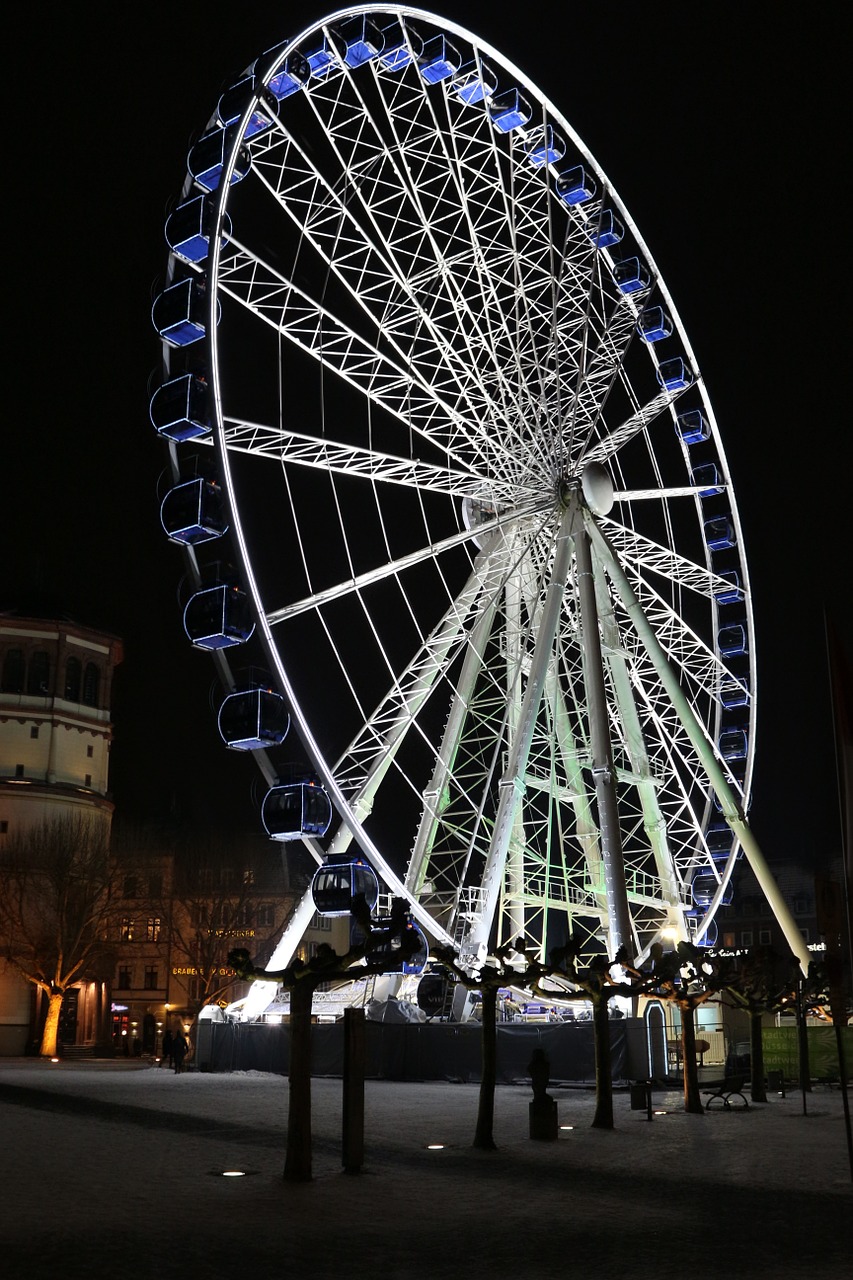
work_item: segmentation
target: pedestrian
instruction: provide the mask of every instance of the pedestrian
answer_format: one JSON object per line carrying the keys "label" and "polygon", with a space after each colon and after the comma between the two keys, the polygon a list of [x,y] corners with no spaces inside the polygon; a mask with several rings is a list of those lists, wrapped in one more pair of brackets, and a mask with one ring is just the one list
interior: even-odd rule
{"label": "pedestrian", "polygon": [[163,1059],[169,1067],[174,1067],[174,1058],[173,1047],[174,1043],[173,1034],[171,1028],[167,1027],[163,1035],[162,1055]]}
{"label": "pedestrian", "polygon": [[188,1047],[187,1041],[182,1031],[178,1030],[174,1036],[172,1050],[174,1061],[174,1070],[176,1074],[181,1073],[183,1066],[184,1059],[187,1053]]}

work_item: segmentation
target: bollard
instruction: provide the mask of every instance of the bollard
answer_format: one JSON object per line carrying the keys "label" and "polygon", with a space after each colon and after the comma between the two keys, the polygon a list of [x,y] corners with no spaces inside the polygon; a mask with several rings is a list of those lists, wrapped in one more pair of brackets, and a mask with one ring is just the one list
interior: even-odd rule
{"label": "bollard", "polygon": [[548,1060],[542,1048],[536,1048],[527,1069],[530,1073],[534,1096],[529,1105],[529,1137],[534,1140],[552,1141],[558,1138],[558,1110],[556,1101],[546,1093],[550,1073]]}
{"label": "bollard", "polygon": [[630,1084],[630,1110],[647,1110],[647,1120],[652,1121],[652,1080],[640,1082]]}

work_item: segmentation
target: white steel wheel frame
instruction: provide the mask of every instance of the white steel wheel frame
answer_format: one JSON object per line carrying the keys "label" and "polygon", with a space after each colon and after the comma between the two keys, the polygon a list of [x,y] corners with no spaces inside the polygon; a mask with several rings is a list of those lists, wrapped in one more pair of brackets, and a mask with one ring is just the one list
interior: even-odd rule
{"label": "white steel wheel frame", "polygon": [[[523,933],[545,949],[572,931],[612,955],[620,941],[638,958],[661,936],[702,936],[709,928],[739,849],[736,835],[727,860],[712,858],[707,839],[717,790],[725,818],[742,841],[754,746],[756,680],[749,580],[734,495],[716,422],[689,341],[647,247],[601,169],[557,109],[500,53],[457,25],[405,6],[366,5],[340,10],[257,63],[266,84],[293,50],[339,49],[333,33],[350,17],[400,24],[410,54],[443,33],[476,81],[497,72],[498,88],[474,104],[461,100],[458,75],[428,85],[415,61],[393,71],[377,56],[353,68],[334,55],[330,70],[279,104],[275,126],[251,141],[252,172],[231,187],[241,137],[257,98],[243,112],[218,191],[209,260],[198,265],[209,296],[207,352],[214,407],[214,441],[244,585],[255,605],[260,643],[314,768],[331,794],[340,821],[326,851],[341,852],[354,841],[435,940],[454,941],[468,957]],[[736,717],[747,753],[733,766],[716,745],[733,720],[720,695],[737,680],[748,694]],[[505,133],[490,118],[498,95],[514,88],[526,99],[530,119]],[[555,176],[575,166],[596,183],[593,197],[568,206],[555,191]],[[673,427],[679,413],[699,409],[709,429],[698,455]],[[532,164],[529,150],[549,127],[566,140],[566,155],[555,163]],[[313,911],[308,897],[269,965],[286,963]],[[645,308],[663,309],[671,335],[649,344],[636,331]],[[712,555],[702,528],[711,516],[728,521],[733,547]],[[719,651],[719,628],[737,620],[747,651],[734,662]],[[616,283],[617,262],[634,258],[643,286],[626,293]],[[609,213],[623,223],[624,239],[613,248],[594,245]],[[706,910],[692,910],[692,884],[699,874],[716,885]],[[663,387],[658,370],[668,360],[682,360],[683,386]],[[657,660],[630,619],[639,607],[659,647]],[[659,665],[663,654],[682,695],[679,711]],[[697,461],[716,468],[716,484],[691,476]],[[735,570],[742,599],[720,606]],[[619,817],[608,831],[606,789]],[[227,209],[234,235],[219,246]],[[318,410],[300,391],[312,379]]]}

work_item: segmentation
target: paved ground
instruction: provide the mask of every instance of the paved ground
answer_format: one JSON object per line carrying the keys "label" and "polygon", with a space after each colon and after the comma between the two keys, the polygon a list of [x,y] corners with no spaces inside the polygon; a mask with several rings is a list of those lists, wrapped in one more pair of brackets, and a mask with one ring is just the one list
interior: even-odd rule
{"label": "paved ground", "polygon": [[[615,1131],[591,1130],[592,1096],[586,1089],[554,1088],[562,1128],[557,1143],[532,1142],[528,1136],[528,1087],[501,1087],[496,1096],[496,1153],[471,1148],[477,1100],[476,1085],[368,1082],[366,1089],[366,1161],[361,1175],[345,1175],[340,1168],[340,1081],[314,1080],[315,1181],[301,1186],[282,1182],[288,1083],[280,1077],[257,1073],[176,1075],[138,1063],[51,1063],[0,1059],[0,1172],[3,1180],[0,1273],[14,1280],[71,1277],[169,1280],[173,1277],[332,1278],[548,1280],[576,1277],[658,1280],[662,1277],[839,1280],[849,1275],[853,1256],[853,1203],[840,1093],[826,1088],[808,1095],[806,1116],[798,1093],[747,1110],[686,1116],[678,1092],[655,1094],[656,1118],[630,1110],[627,1093],[617,1093]],[[242,1169],[244,1178],[222,1177],[226,1169]]]}

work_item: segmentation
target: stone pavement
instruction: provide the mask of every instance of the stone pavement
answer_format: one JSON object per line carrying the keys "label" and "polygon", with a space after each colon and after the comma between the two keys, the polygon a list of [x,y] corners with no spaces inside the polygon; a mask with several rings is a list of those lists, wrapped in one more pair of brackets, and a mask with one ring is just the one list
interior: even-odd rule
{"label": "stone pavement", "polygon": [[477,1102],[476,1085],[367,1081],[365,1163],[360,1175],[345,1175],[340,1164],[341,1082],[324,1078],[313,1081],[315,1180],[302,1186],[282,1182],[288,1082],[262,1073],[176,1075],[143,1062],[52,1063],[0,1059],[3,1274],[15,1280],[81,1276],[168,1280],[172,1277],[332,1278],[543,1280],[580,1276],[658,1280],[662,1276],[836,1280],[850,1274],[853,1204],[840,1092],[823,1087],[808,1095],[805,1116],[799,1092],[745,1110],[685,1116],[677,1091],[656,1092],[654,1120],[630,1109],[628,1092],[616,1092],[614,1131],[592,1130],[593,1097],[588,1088],[553,1088],[562,1128],[556,1143],[528,1139],[529,1087],[498,1087],[494,1153],[471,1148]]}

